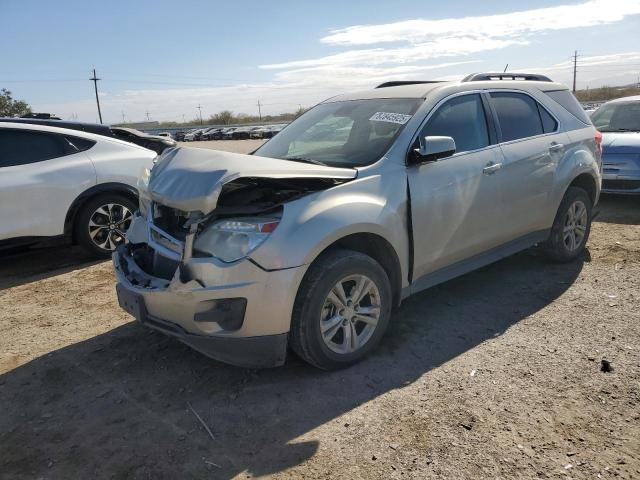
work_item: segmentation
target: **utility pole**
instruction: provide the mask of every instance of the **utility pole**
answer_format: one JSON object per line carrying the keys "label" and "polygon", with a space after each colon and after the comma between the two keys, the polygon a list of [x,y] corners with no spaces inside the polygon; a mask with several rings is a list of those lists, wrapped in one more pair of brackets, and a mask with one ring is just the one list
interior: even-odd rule
{"label": "utility pole", "polygon": [[97,81],[102,80],[99,78],[97,78],[95,68],[93,70],[93,77],[89,79],[94,82],[95,95],[97,104],[97,106],[100,122],[102,125],[102,119],[100,106],[99,101],[97,86]]}
{"label": "utility pole", "polygon": [[123,123],[126,123],[125,116],[125,115],[124,111],[121,112],[122,114]]}
{"label": "utility pole", "polygon": [[574,51],[574,55],[573,76],[573,92],[575,95],[576,89],[576,84],[577,64],[577,59],[578,55],[577,51],[578,50]]}
{"label": "utility pole", "polygon": [[259,99],[257,103],[257,104],[259,112],[259,120],[262,121],[261,108],[261,104]]}
{"label": "utility pole", "polygon": [[150,121],[150,114],[148,110],[148,108],[145,113],[147,121]]}
{"label": "utility pole", "polygon": [[202,127],[203,124],[202,113],[201,108],[202,108],[200,104],[197,107],[197,108],[199,111],[200,123]]}
{"label": "utility pole", "polygon": [[503,71],[504,74],[507,70],[509,65],[508,63],[507,63]]}

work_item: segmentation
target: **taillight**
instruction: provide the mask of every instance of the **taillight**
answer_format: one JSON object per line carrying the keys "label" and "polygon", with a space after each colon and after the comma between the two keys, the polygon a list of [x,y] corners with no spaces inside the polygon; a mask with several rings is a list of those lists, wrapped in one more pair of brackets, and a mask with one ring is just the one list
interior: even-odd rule
{"label": "taillight", "polygon": [[602,154],[602,145],[603,137],[602,133],[596,130],[595,135],[596,150],[601,157]]}

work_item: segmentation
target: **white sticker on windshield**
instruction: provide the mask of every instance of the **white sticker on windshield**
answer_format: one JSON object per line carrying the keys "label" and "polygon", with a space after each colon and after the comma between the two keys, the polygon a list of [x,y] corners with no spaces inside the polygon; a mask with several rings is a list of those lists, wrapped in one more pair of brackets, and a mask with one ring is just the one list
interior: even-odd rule
{"label": "white sticker on windshield", "polygon": [[383,112],[376,112],[370,119],[370,121],[386,122],[390,123],[394,123],[403,125],[409,121],[412,116],[404,114]]}

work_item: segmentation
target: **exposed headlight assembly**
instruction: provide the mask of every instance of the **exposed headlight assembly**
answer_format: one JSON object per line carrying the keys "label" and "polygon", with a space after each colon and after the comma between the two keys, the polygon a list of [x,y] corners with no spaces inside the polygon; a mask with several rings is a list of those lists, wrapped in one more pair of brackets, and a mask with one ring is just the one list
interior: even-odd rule
{"label": "exposed headlight assembly", "polygon": [[197,236],[194,243],[194,251],[208,254],[228,263],[244,258],[261,245],[278,226],[280,219],[276,218],[254,217],[243,217],[220,220],[214,223]]}

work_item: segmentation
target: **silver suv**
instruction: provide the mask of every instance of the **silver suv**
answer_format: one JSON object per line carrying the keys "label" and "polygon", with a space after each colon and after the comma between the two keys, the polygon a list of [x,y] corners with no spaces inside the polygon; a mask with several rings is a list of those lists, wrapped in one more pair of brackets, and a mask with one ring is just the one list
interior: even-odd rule
{"label": "silver suv", "polygon": [[329,370],[357,362],[377,346],[391,320],[392,310],[407,296],[539,243],[554,260],[571,261],[581,255],[589,235],[593,206],[597,203],[601,184],[600,136],[566,87],[537,74],[474,74],[459,82],[391,82],[370,90],[334,97],[314,107],[251,155],[183,148],[168,150],[140,183],[140,209],[131,224],[127,241],[113,255],[120,305],[144,324],[173,336],[214,359],[246,367],[280,366],[285,360],[287,347],[315,366]]}

